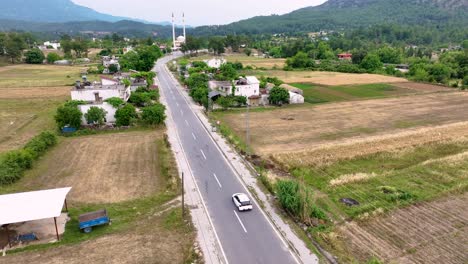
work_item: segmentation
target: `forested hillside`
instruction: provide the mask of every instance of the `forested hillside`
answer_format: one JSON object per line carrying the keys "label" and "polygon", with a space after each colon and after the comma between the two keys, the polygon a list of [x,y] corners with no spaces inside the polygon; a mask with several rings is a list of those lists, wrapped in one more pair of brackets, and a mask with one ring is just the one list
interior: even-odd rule
{"label": "forested hillside", "polygon": [[209,26],[197,28],[196,33],[201,35],[220,34],[254,34],[308,32],[323,30],[340,30],[366,28],[373,25],[392,24],[403,26],[417,26],[440,30],[456,28],[461,31],[465,31],[468,26],[468,1],[464,0],[330,0],[322,5],[314,7],[307,7],[282,16],[277,15],[257,17],[222,26]]}

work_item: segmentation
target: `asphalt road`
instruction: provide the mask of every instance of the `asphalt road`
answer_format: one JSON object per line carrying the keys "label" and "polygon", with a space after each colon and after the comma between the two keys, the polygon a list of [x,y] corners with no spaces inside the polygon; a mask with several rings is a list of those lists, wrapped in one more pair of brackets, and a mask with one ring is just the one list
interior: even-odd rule
{"label": "asphalt road", "polygon": [[273,227],[255,204],[253,210],[248,212],[238,212],[231,199],[232,194],[240,192],[248,193],[208,134],[203,125],[193,112],[168,72],[163,65],[172,58],[166,57],[159,60],[156,66],[157,75],[160,83],[160,88],[166,99],[169,113],[175,122],[181,143],[205,203],[210,217],[214,225],[226,258],[229,263],[238,264],[264,263],[269,264],[277,263],[281,264],[292,263],[298,263]]}

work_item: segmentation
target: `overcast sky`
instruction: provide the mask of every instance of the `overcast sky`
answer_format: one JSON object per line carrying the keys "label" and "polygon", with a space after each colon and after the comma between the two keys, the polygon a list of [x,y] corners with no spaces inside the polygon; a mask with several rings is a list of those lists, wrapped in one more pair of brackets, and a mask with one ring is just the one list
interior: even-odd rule
{"label": "overcast sky", "polygon": [[142,19],[153,22],[166,21],[170,21],[172,12],[180,17],[184,11],[188,24],[193,26],[225,24],[260,15],[283,14],[303,7],[319,5],[327,0],[223,0],[71,0],[75,3],[92,8],[100,12],[118,16],[122,16]]}

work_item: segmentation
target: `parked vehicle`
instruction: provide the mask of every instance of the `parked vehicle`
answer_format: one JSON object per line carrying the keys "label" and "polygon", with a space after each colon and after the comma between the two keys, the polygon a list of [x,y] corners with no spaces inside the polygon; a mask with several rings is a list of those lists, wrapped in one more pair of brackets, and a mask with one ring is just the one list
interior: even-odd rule
{"label": "parked vehicle", "polygon": [[90,233],[91,232],[93,227],[110,223],[110,219],[107,214],[107,211],[105,209],[97,211],[88,213],[80,215],[79,218],[79,227],[82,231],[86,233]]}
{"label": "parked vehicle", "polygon": [[242,193],[235,193],[237,194],[233,194],[232,199],[239,211],[243,211],[252,210],[253,208],[252,204],[249,198],[246,194]]}

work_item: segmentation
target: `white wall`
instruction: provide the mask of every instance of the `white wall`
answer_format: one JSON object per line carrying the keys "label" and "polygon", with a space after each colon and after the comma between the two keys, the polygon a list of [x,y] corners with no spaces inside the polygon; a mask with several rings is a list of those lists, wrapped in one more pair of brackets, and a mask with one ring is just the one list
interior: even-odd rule
{"label": "white wall", "polygon": [[251,84],[249,85],[236,85],[235,94],[237,96],[244,96],[248,98],[249,97],[253,95],[260,95],[260,89],[259,84]]}
{"label": "white wall", "polygon": [[114,123],[116,122],[115,115],[116,109],[111,105],[105,102],[101,104],[95,104],[79,105],[79,108],[82,113],[83,113],[82,122],[83,125],[87,125],[87,122],[85,117],[84,116],[85,113],[92,107],[98,107],[105,110],[107,112],[106,117],[106,123],[109,124]]}
{"label": "white wall", "polygon": [[118,89],[78,89],[76,90],[72,90],[71,93],[72,100],[95,101],[95,93],[99,93],[99,97],[101,97],[103,101],[109,98],[116,97],[122,98]]}

